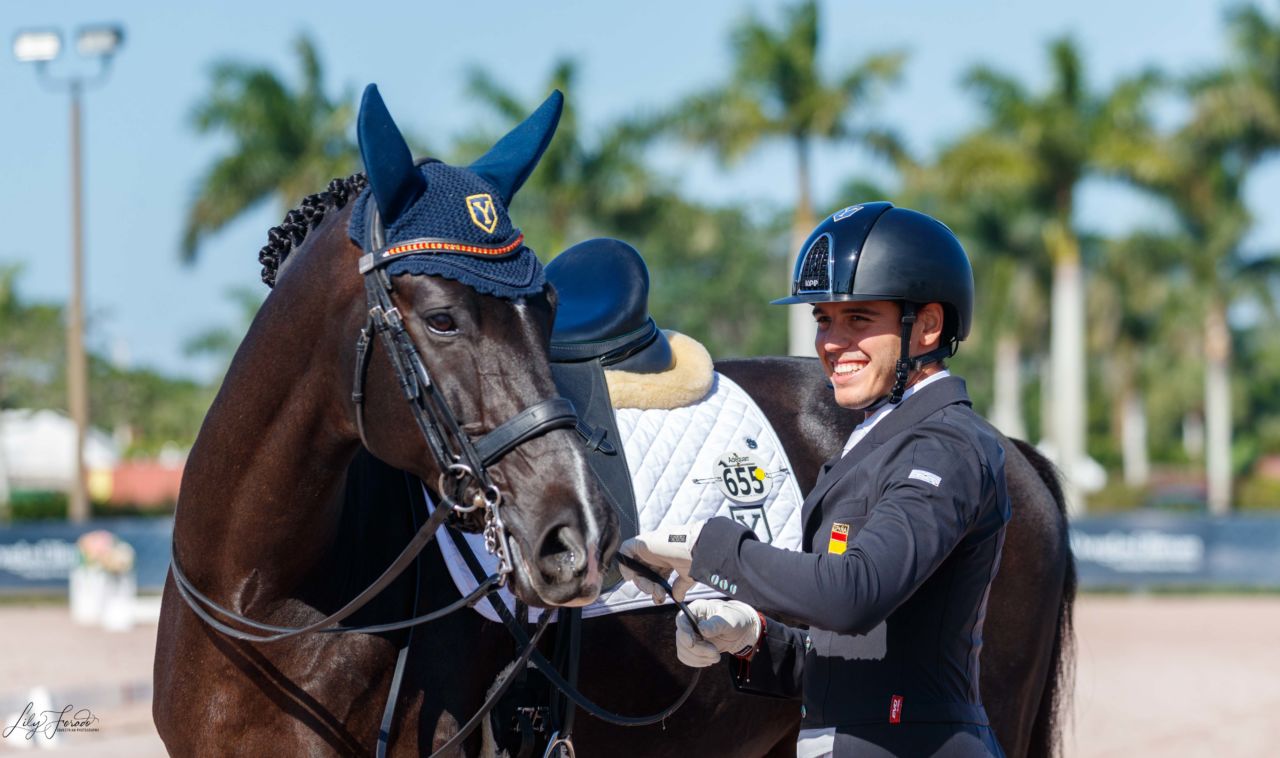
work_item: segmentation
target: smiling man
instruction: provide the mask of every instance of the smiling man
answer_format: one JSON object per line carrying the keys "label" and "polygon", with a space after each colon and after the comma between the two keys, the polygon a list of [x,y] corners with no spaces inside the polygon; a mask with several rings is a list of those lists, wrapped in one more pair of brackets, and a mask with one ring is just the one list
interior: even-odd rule
{"label": "smiling man", "polygon": [[[677,589],[698,581],[728,588],[733,599],[700,600],[690,604],[704,640],[696,639],[685,616],[677,617],[677,656],[689,666],[711,666],[725,653],[735,657],[735,680],[742,691],[803,699],[799,756],[1002,756],[979,692],[979,658],[987,599],[998,565],[1010,509],[1000,440],[973,411],[962,379],[950,375],[944,364],[970,332],[974,295],[972,270],[962,246],[947,227],[929,216],[881,202],[845,207],[820,223],[800,249],[790,296],[774,303],[812,303],[817,327],[815,346],[838,405],[864,414],[840,454],[825,464],[803,506],[803,553],[761,543],[742,525],[724,517],[636,536],[620,549],[664,574],[678,573]],[[767,613],[802,622],[808,629],[788,626]],[[623,572],[645,590],[654,589],[624,567]]]}

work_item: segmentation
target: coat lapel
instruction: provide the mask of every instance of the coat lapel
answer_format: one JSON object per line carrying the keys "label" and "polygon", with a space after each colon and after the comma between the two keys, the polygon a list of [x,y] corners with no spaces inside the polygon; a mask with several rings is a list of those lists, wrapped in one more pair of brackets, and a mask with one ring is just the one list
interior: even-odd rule
{"label": "coat lapel", "polygon": [[808,494],[802,506],[802,518],[806,545],[810,532],[810,520],[817,509],[817,505],[834,484],[841,479],[883,443],[900,433],[918,424],[945,406],[958,403],[970,404],[965,383],[961,378],[952,376],[939,380],[914,394],[880,421],[867,436],[843,457],[837,456],[825,463],[812,491]]}

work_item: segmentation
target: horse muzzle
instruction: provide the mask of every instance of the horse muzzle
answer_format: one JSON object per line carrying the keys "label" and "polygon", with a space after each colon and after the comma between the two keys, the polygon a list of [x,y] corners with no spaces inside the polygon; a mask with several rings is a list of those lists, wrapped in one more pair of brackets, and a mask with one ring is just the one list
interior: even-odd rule
{"label": "horse muzzle", "polygon": [[520,577],[546,606],[587,606],[597,598],[602,588],[606,553],[612,554],[617,548],[617,530],[608,523],[604,535],[588,534],[576,526],[561,524],[550,527],[539,536],[534,550],[528,555],[523,554],[521,547],[513,541],[512,547],[516,554],[515,564]]}

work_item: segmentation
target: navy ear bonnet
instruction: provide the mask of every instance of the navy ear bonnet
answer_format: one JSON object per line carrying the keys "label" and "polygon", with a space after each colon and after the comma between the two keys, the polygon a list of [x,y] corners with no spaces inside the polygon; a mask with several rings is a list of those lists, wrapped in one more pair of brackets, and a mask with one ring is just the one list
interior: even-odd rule
{"label": "navy ear bonnet", "polygon": [[[370,186],[356,198],[349,224],[349,237],[363,249],[374,254],[374,265],[386,268],[389,275],[434,275],[456,280],[483,294],[514,300],[541,292],[546,284],[542,265],[508,217],[507,205],[536,165],[555,131],[564,99],[557,91],[536,111],[467,169],[436,162],[414,165],[407,146],[372,84],[365,91],[358,123],[358,135]],[[370,215],[378,209],[383,229],[381,246],[372,250]]]}
{"label": "navy ear bonnet", "polygon": [[[394,249],[395,244],[420,239],[435,239],[500,249],[520,232],[513,227],[504,205],[494,188],[471,171],[441,163],[429,163],[418,168],[426,180],[427,190],[400,217],[386,226],[384,246]],[[437,252],[429,254],[412,254],[387,264],[388,275],[434,275],[456,280],[484,294],[510,299],[534,295],[542,291],[545,281],[542,265],[532,250],[521,241],[511,252],[497,255],[456,252]],[[372,188],[366,188],[356,199],[349,225],[349,237],[367,251],[369,231],[368,214],[374,200]],[[473,221],[468,198],[475,198],[479,222]],[[485,231],[481,224],[492,225],[492,232]]]}

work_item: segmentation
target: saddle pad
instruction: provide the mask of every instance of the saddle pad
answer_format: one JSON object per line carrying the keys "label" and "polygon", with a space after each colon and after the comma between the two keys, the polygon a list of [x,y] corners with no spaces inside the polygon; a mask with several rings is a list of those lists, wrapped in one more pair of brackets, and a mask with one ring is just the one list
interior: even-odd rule
{"label": "saddle pad", "polygon": [[[801,549],[801,506],[803,499],[782,446],[758,405],[735,383],[717,372],[711,392],[698,403],[676,409],[616,409],[616,419],[634,486],[641,531],[719,516],[731,517],[751,528],[761,540],[786,549]],[[652,599],[625,581],[582,610],[585,618],[652,606]],[[450,573],[463,596],[476,589],[477,582],[451,539],[437,539]],[[487,572],[496,569],[496,559],[484,550],[482,535],[466,534],[466,542]],[[698,583],[687,595],[687,599],[722,596],[721,590]],[[499,621],[490,604],[481,602],[474,609],[490,620]],[[498,593],[509,608],[514,609],[514,598],[505,588]],[[531,622],[542,611],[530,610]],[[428,507],[435,508],[428,494]]]}

